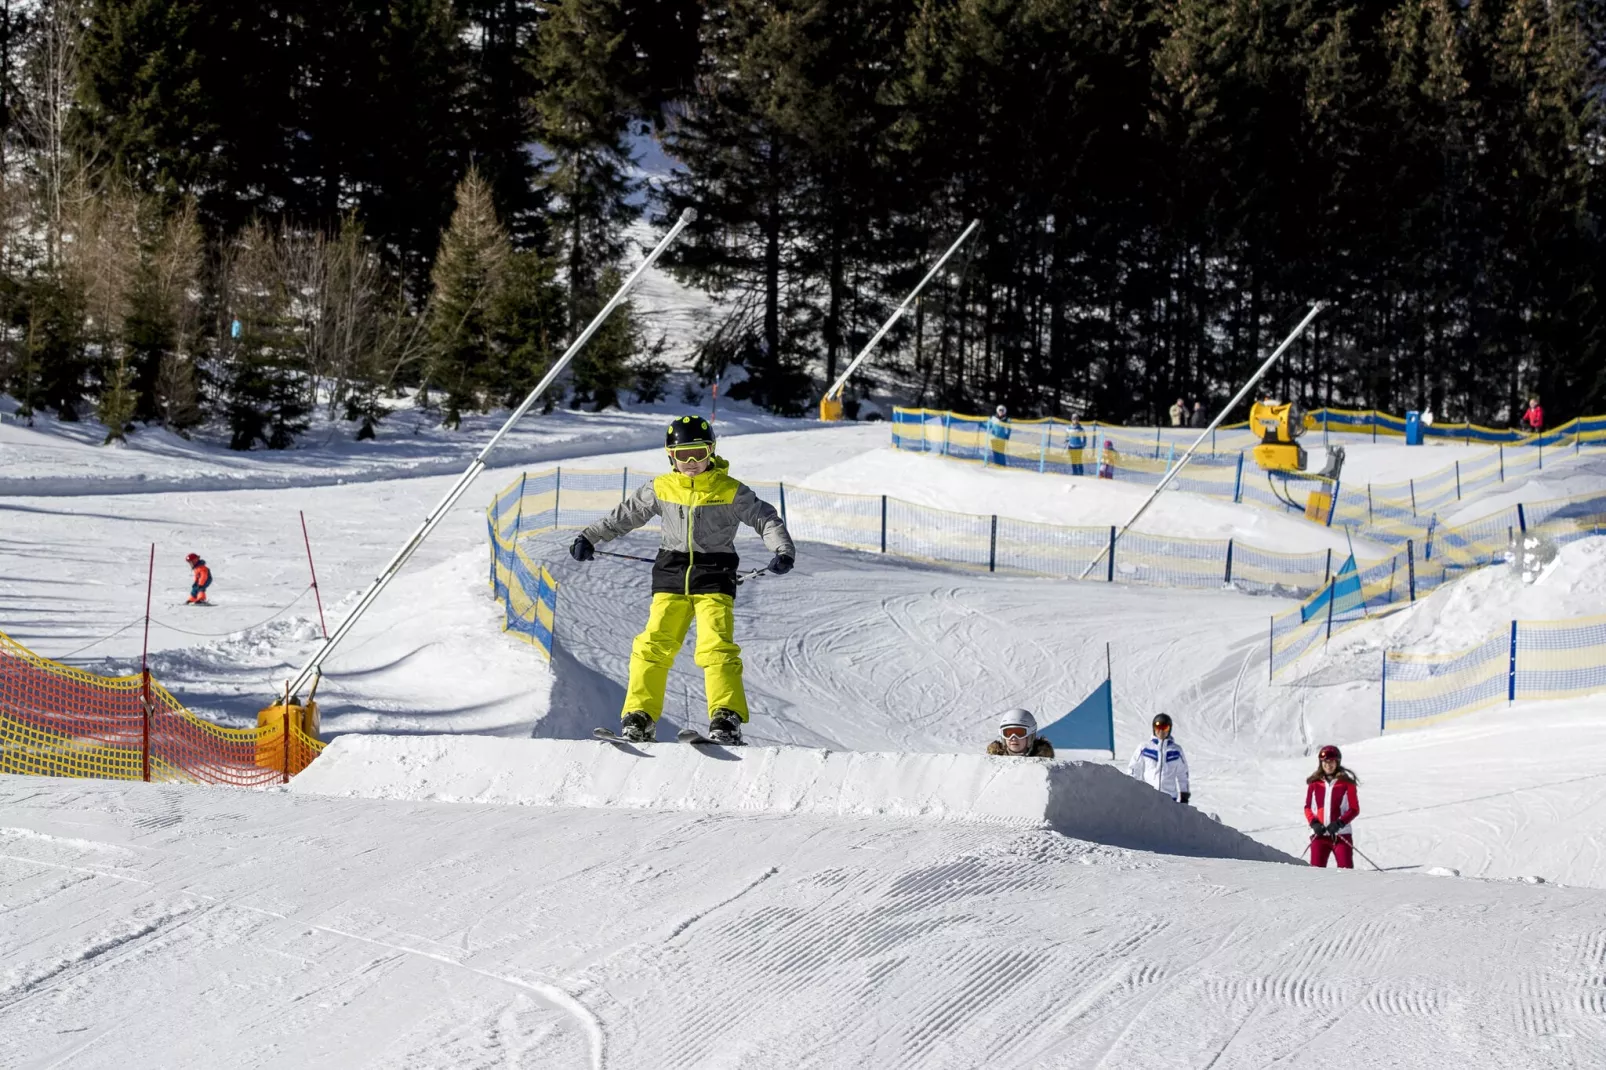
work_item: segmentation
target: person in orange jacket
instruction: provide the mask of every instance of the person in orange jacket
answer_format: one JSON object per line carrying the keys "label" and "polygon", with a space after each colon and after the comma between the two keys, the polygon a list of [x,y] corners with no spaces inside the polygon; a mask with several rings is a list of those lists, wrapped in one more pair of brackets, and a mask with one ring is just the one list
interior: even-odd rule
{"label": "person in orange jacket", "polygon": [[207,589],[212,581],[212,575],[205,561],[196,554],[191,553],[186,556],[186,561],[193,570],[192,590],[186,604],[208,604],[206,594]]}

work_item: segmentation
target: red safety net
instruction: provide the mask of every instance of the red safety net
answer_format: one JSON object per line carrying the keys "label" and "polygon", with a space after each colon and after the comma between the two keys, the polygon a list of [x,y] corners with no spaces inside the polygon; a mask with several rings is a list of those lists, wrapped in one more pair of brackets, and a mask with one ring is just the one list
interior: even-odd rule
{"label": "red safety net", "polygon": [[267,710],[259,727],[243,729],[219,726],[190,712],[149,676],[102,677],[44,659],[0,632],[0,772],[25,774],[258,786],[285,782],[313,760],[324,745],[307,731],[301,707]]}

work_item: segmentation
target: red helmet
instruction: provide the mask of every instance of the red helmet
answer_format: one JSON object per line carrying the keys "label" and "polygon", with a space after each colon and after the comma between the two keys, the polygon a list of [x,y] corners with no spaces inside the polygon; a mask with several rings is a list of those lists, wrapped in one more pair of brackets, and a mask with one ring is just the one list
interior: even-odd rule
{"label": "red helmet", "polygon": [[1330,759],[1336,762],[1341,760],[1341,753],[1339,748],[1334,745],[1324,745],[1319,752],[1319,760],[1325,761]]}
{"label": "red helmet", "polygon": [[185,561],[192,564],[200,560],[199,556],[193,552],[186,555]]}

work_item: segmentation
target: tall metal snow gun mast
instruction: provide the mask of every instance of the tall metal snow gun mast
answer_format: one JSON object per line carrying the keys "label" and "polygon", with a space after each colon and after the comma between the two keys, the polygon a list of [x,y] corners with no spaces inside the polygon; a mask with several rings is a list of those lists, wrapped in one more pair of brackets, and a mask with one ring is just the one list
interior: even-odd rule
{"label": "tall metal snow gun mast", "polygon": [[848,367],[827,390],[820,401],[820,420],[835,421],[842,419],[843,409],[841,393],[848,379],[873,350],[882,338],[906,312],[927,284],[936,276],[943,266],[980,226],[978,219],[972,221],[872,337],[850,363]]}
{"label": "tall metal snow gun mast", "polygon": [[1156,498],[1182,470],[1200,446],[1215,430],[1233,408],[1243,400],[1266,373],[1322,310],[1330,306],[1330,302],[1322,300],[1314,303],[1308,313],[1217,415],[1160,481],[1138,509],[1120,529],[1109,545],[1101,549],[1079,575],[1078,579],[1085,579],[1115,545],[1135,524]]}
{"label": "tall metal snow gun mast", "polygon": [[302,687],[320,673],[322,664],[456,502],[486,465],[486,459],[502,438],[529,410],[627,295],[643,274],[697,217],[695,209],[687,207],[666,235],[624,282],[608,302],[573,341],[562,356],[486,444],[460,478],[426,516],[420,525],[375,578],[352,611],[288,686],[286,697],[298,695]]}

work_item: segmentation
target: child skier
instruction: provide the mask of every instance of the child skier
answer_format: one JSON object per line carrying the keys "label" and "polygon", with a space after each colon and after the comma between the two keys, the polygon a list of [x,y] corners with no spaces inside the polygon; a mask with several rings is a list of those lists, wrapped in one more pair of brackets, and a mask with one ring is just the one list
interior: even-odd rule
{"label": "child skier", "polygon": [[1171,738],[1172,720],[1168,714],[1158,713],[1152,721],[1153,737],[1138,746],[1129,763],[1128,774],[1145,782],[1183,804],[1188,804],[1190,799],[1189,771],[1183,749]]}
{"label": "child skier", "polygon": [[766,569],[777,576],[792,570],[796,550],[777,511],[746,486],[728,475],[728,462],[715,454],[715,435],[709,421],[700,416],[682,416],[669,424],[664,442],[672,471],[644,485],[606,517],[585,528],[569,548],[576,562],[592,560],[596,543],[610,541],[646,524],[654,515],[662,518],[660,547],[652,571],[652,600],[645,630],[634,639],[620,734],[633,742],[651,741],[663,707],[668,674],[695,617],[698,626],[694,662],[704,670],[711,740],[725,744],[741,744],[741,725],[749,720],[739,647],[734,640],[734,600],[739,559],[732,542],[742,522],[755,529],[773,555]]}
{"label": "child skier", "polygon": [[1318,768],[1308,777],[1304,813],[1312,832],[1310,848],[1310,864],[1318,868],[1325,868],[1330,853],[1338,868],[1353,869],[1353,838],[1350,823],[1359,813],[1357,788],[1358,780],[1354,773],[1342,766],[1340,749],[1332,744],[1320,748]]}
{"label": "child skier", "polygon": [[1024,709],[1016,708],[1005,711],[999,718],[999,736],[988,744],[987,754],[997,756],[1020,756],[1054,758],[1054,751],[1051,743],[1037,735],[1037,725],[1032,713]]}
{"label": "child skier", "polygon": [[204,605],[208,604],[206,593],[212,581],[212,575],[209,568],[204,560],[194,553],[186,555],[186,561],[192,569],[192,589],[186,604],[193,604]]}

